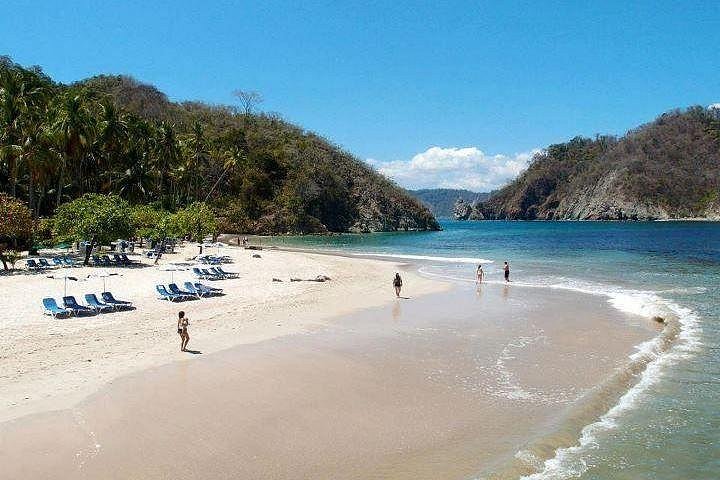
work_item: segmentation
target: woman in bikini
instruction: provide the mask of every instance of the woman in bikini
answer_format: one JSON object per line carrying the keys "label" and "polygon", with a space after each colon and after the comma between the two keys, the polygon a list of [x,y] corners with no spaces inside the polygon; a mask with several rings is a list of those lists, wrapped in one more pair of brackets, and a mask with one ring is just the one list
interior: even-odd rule
{"label": "woman in bikini", "polygon": [[185,351],[190,338],[188,331],[189,319],[185,315],[185,311],[180,311],[178,315],[178,319],[177,330],[180,336],[181,340],[181,351]]}
{"label": "woman in bikini", "polygon": [[396,297],[399,297],[400,295],[401,290],[402,286],[402,280],[399,274],[400,273],[396,273],[393,282],[394,290],[395,288]]}

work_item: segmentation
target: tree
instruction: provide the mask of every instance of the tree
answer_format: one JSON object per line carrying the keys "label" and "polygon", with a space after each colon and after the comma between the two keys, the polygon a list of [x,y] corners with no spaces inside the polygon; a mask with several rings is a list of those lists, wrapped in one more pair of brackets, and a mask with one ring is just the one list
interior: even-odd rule
{"label": "tree", "polygon": [[64,186],[66,169],[69,167],[74,168],[77,176],[75,180],[79,184],[81,193],[83,190],[83,158],[92,141],[95,128],[94,120],[88,107],[81,96],[72,91],[68,91],[57,99],[52,116],[53,120],[51,129],[58,143],[62,160],[59,167],[60,172],[56,194],[56,205],[59,206],[62,201],[62,194]]}
{"label": "tree", "polygon": [[210,206],[203,202],[196,202],[174,214],[169,221],[170,225],[170,232],[179,237],[187,236],[196,241],[201,242],[207,234],[217,234],[218,224],[215,215]]}
{"label": "tree", "polygon": [[84,265],[88,264],[92,249],[97,245],[107,244],[114,239],[131,237],[133,230],[129,213],[129,204],[116,195],[86,194],[76,200],[63,204],[57,209],[53,221],[53,234],[60,241],[71,242],[85,240],[89,240],[90,244],[86,251]]}
{"label": "tree", "polygon": [[8,262],[13,251],[20,247],[30,242],[35,225],[30,209],[18,200],[10,196],[4,194],[0,194],[0,261],[2,261],[4,270],[8,270]]}
{"label": "tree", "polygon": [[131,223],[136,236],[140,237],[141,239],[148,238],[154,241],[160,241],[168,235],[169,221],[171,215],[166,211],[157,209],[149,205],[136,205],[130,211]]}
{"label": "tree", "polygon": [[244,113],[247,116],[251,115],[253,111],[255,106],[263,102],[264,100],[262,94],[256,91],[248,90],[244,90],[238,89],[233,92],[233,95],[239,99],[242,105]]}

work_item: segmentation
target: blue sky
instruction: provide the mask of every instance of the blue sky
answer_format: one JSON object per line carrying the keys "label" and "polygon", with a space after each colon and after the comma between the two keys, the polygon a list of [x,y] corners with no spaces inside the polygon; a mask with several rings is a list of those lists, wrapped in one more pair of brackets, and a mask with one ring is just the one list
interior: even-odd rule
{"label": "blue sky", "polygon": [[262,108],[317,132],[367,160],[405,186],[466,186],[480,190],[497,187],[521,170],[533,150],[580,134],[621,133],[671,108],[720,102],[720,2],[472,2],[468,1],[424,2],[290,2],[164,1],[3,1],[0,19],[0,52],[25,65],[40,65],[56,80],[68,82],[99,73],[124,73],[153,84],[176,100],[197,99],[213,103],[233,103],[232,91],[239,88],[261,91],[265,98]]}

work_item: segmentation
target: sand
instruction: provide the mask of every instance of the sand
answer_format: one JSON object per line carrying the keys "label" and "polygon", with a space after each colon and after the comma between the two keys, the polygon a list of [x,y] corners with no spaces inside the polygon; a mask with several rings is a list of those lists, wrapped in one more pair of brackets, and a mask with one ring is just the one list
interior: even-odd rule
{"label": "sand", "polygon": [[[192,258],[198,251],[197,246],[189,245],[174,254],[165,255],[157,266],[137,253],[130,258],[143,262],[141,268],[107,268],[122,275],[106,278],[107,287],[118,298],[132,301],[137,308],[133,311],[57,320],[43,314],[42,297],[51,296],[61,300],[65,281],[47,278],[53,271],[0,276],[0,330],[0,421],[40,411],[67,408],[115,378],[151,367],[181,360],[190,360],[191,354],[180,352],[176,326],[177,312],[183,309],[191,319],[191,348],[207,354],[238,345],[311,329],[324,324],[331,318],[365,308],[381,305],[394,296],[391,283],[395,271],[404,268],[397,264],[373,260],[360,260],[334,256],[272,250],[253,251],[235,247],[221,248],[221,254],[232,256],[234,263],[225,266],[226,270],[240,273],[240,278],[206,283],[223,288],[225,296],[178,303],[159,300],[154,288],[156,283],[182,283],[193,278],[189,271],[163,272],[159,266]],[[99,269],[86,267],[68,269],[81,280],[67,282],[68,293],[84,303],[84,293],[100,293],[103,288],[103,278],[86,278]],[[404,273],[407,293],[414,296],[447,289],[448,285],[427,280],[410,271]],[[324,274],[332,279],[327,282],[289,282],[290,278],[313,278]],[[275,277],[284,282],[272,282]]]}
{"label": "sand", "polygon": [[[88,375],[95,379],[94,393],[60,411],[34,414],[0,424],[0,478],[144,478],[380,479],[494,478],[494,472],[517,471],[518,455],[550,437],[567,435],[568,441],[624,387],[612,383],[636,345],[657,333],[657,326],[612,310],[601,297],[511,286],[451,287],[404,273],[409,299],[388,299],[387,285],[377,285],[399,266],[390,263],[303,253],[263,252],[261,267],[242,250],[233,269],[244,273],[236,289],[243,302],[236,312],[237,298],[215,309],[208,300],[184,305],[192,319],[192,347],[204,352],[189,357],[174,351],[174,307],[147,298],[148,317],[141,326],[158,332],[143,341],[154,348],[151,363],[147,348],[138,349],[132,332],[126,341],[133,357],[107,346],[93,350],[100,359],[107,351],[108,361],[102,369],[59,373],[67,382]],[[324,284],[252,284],[248,277],[297,273],[287,266],[293,264],[299,276],[328,275],[334,279]],[[148,269],[137,282],[152,283],[144,276],[169,274]],[[216,316],[201,316],[201,306],[216,310]],[[58,405],[68,401],[62,393],[52,392]],[[74,386],[78,394],[87,390],[79,379]],[[95,340],[78,328],[90,348]],[[99,381],[110,370],[113,381]],[[121,285],[113,279],[113,290],[124,291]],[[530,457],[522,467],[530,469],[534,460]],[[272,296],[264,290],[283,287]],[[72,346],[62,346],[59,352],[73,351]]]}

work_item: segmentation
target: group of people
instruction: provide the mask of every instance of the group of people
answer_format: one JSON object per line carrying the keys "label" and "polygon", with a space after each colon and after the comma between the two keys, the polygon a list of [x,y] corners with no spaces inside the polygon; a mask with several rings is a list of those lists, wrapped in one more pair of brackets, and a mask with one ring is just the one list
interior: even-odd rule
{"label": "group of people", "polygon": [[[484,272],[480,263],[476,270],[476,279],[477,283],[482,283],[484,278]],[[503,269],[505,282],[508,283],[510,282],[510,269],[509,264],[505,260]]]}
{"label": "group of people", "polygon": [[[396,296],[396,297],[400,297],[400,295],[403,284],[402,278],[397,271],[392,281]],[[477,283],[482,283],[484,278],[484,272],[480,263],[476,270],[476,279]],[[504,275],[505,282],[510,283],[510,266],[506,260],[503,267]]]}
{"label": "group of people", "polygon": [[[190,338],[188,332],[189,319],[185,315],[185,311],[180,311],[178,315],[177,330],[181,340],[181,351],[187,351],[187,345]],[[396,272],[392,283],[395,291],[396,297],[400,297],[403,282],[400,274]],[[484,272],[481,265],[478,265],[476,272],[476,280],[478,283],[482,283],[484,278]],[[503,269],[505,281],[510,283],[510,268],[508,262],[505,260]]]}

